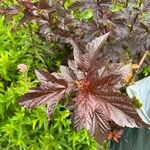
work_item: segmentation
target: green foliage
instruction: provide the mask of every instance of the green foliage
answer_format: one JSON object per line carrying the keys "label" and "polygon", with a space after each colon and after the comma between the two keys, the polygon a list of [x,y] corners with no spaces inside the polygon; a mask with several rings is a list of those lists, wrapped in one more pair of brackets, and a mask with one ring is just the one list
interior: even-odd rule
{"label": "green foliage", "polygon": [[[83,11],[76,9],[73,11],[74,10],[70,10],[76,19],[81,21],[84,20],[88,20],[92,18],[93,16],[93,10],[90,8],[86,9],[84,11],[82,10]],[[68,10],[69,10],[69,9],[72,5],[73,3],[74,5],[75,0],[64,0],[64,8]]]}
{"label": "green foliage", "polygon": [[[35,86],[37,82],[33,74],[34,68],[42,68],[44,69],[49,68],[58,69],[63,57],[67,55],[67,49],[65,52],[56,45],[58,44],[51,44],[40,39],[34,34],[34,30],[36,29],[36,25],[34,24],[27,25],[26,28],[21,29],[16,32],[12,32],[11,28],[12,29],[14,22],[8,24],[4,23],[4,17],[1,17],[0,20],[0,45],[1,43],[0,52],[0,150],[66,150],[97,150],[97,144],[94,139],[90,137],[87,131],[83,130],[76,132],[71,128],[70,112],[66,109],[59,105],[52,119],[52,123],[48,123],[46,115],[46,107],[39,107],[34,110],[27,110],[17,105],[17,99],[31,88]],[[20,73],[17,69],[17,65],[22,63],[26,64],[28,68],[25,73]],[[56,49],[56,51],[52,50]]]}
{"label": "green foliage", "polygon": [[117,12],[122,11],[123,7],[123,4],[121,3],[114,2],[111,7],[111,11],[113,12]]}
{"label": "green foliage", "polygon": [[145,68],[144,66],[142,70],[138,75],[139,79],[141,79],[145,77],[150,76],[150,66],[145,66]]}
{"label": "green foliage", "polygon": [[74,0],[64,0],[64,8],[67,9],[74,3]]}
{"label": "green foliage", "polygon": [[139,99],[138,100],[135,96],[132,98],[132,102],[135,108],[140,109],[142,106],[142,104]]}
{"label": "green foliage", "polygon": [[[45,47],[46,43],[46,42],[41,41],[34,35],[35,36],[33,40],[33,34],[32,36],[28,29],[20,30],[19,32],[15,32],[15,33],[12,32],[13,22],[8,24],[7,26],[4,22],[4,17],[1,17],[0,20],[0,24],[1,28],[0,33],[0,46],[1,44],[0,51],[0,75],[2,79],[9,81],[16,79],[16,75],[17,71],[16,69],[18,64],[21,63],[23,63],[30,67],[35,68],[38,66],[43,67],[45,68],[46,66],[44,64],[44,52],[47,50],[43,51]],[[32,41],[35,40],[37,41]]]}
{"label": "green foliage", "polygon": [[83,20],[87,20],[92,18],[93,17],[93,13],[92,9],[88,8],[90,9],[87,9],[83,11],[75,11],[74,14],[75,18],[81,21]]}

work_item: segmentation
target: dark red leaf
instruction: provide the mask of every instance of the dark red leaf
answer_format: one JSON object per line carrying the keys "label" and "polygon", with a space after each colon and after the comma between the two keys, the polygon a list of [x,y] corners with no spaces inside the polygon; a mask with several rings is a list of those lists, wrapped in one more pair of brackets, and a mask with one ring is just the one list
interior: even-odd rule
{"label": "dark red leaf", "polygon": [[[122,79],[127,75],[130,70],[130,65],[123,66],[120,64],[110,64],[108,60],[106,60],[99,55],[99,49],[107,38],[109,33],[97,38],[91,42],[86,45],[86,51],[84,52],[80,50],[77,44],[72,41],[74,60],[70,60],[68,63],[69,67],[64,66],[60,66],[60,73],[50,73],[42,71],[35,71],[37,77],[40,82],[40,86],[33,90],[31,90],[20,99],[19,104],[26,107],[33,107],[37,106],[41,104],[48,104],[48,116],[50,117],[54,110],[57,103],[63,98],[65,93],[75,93],[70,95],[74,101],[69,103],[69,108],[71,108],[72,114],[72,119],[75,130],[79,130],[85,128],[94,136],[97,138],[97,133],[101,134],[98,139],[102,141],[102,136],[106,137],[107,132],[111,131],[112,127],[111,121],[119,127],[149,127],[150,125],[146,124],[139,116],[134,108],[133,104],[127,96],[119,92],[118,88]],[[113,136],[117,139],[117,135]]]}
{"label": "dark red leaf", "polygon": [[40,83],[40,87],[33,89],[29,90],[29,92],[25,94],[25,95],[20,98],[19,103],[21,105],[25,107],[32,108],[38,106],[42,104],[47,104],[48,106],[48,116],[51,115],[54,110],[55,106],[58,102],[59,100],[63,98],[65,93],[67,89],[67,84],[65,80],[56,78],[55,76],[50,74],[50,73],[42,71],[36,70],[36,75],[41,84]]}

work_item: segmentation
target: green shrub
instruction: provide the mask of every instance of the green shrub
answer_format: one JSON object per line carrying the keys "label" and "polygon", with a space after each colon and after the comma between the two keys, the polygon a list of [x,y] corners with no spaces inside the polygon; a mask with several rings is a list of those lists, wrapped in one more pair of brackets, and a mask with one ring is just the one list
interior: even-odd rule
{"label": "green shrub", "polygon": [[150,76],[150,66],[146,66],[142,68],[142,70],[138,75],[139,79],[143,79],[145,77]]}

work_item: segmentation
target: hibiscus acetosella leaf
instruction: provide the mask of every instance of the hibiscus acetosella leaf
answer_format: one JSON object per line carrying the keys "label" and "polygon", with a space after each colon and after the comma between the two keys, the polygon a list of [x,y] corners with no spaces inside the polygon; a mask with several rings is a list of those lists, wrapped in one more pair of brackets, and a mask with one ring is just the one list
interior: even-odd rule
{"label": "hibiscus acetosella leaf", "polygon": [[98,136],[103,136],[109,132],[112,128],[112,122],[119,127],[150,127],[150,126],[141,119],[137,113],[129,97],[123,94],[118,90],[116,85],[121,82],[130,70],[130,66],[126,65],[122,66],[121,64],[109,64],[109,61],[105,60],[107,58],[97,58],[98,53],[100,53],[99,49],[103,46],[103,44],[107,39],[110,33],[106,33],[106,34],[96,38],[84,46],[86,47],[85,52],[82,52],[78,46],[73,42],[73,50],[74,60],[70,60],[68,63],[69,66],[60,66],[60,73],[50,73],[42,71],[36,70],[36,75],[40,83],[39,87],[29,90],[30,91],[20,98],[19,103],[22,106],[26,107],[31,108],[44,104],[48,106],[48,117],[50,118],[53,113],[58,102],[63,99],[66,93],[74,93],[72,99],[68,101],[69,108],[71,108],[72,121],[75,129],[78,130],[85,128],[94,136],[98,133],[102,134]]}

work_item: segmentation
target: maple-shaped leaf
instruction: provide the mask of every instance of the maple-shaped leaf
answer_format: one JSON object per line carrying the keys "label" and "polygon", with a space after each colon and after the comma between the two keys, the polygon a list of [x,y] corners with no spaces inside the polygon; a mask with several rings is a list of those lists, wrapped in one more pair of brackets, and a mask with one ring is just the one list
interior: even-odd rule
{"label": "maple-shaped leaf", "polygon": [[85,47],[85,52],[82,52],[76,43],[72,41],[74,60],[68,60],[68,66],[60,66],[60,73],[52,73],[52,74],[41,71],[36,71],[36,75],[41,84],[38,88],[31,90],[20,99],[19,104],[26,107],[33,107],[37,106],[41,104],[48,104],[48,116],[50,116],[54,110],[56,104],[63,98],[65,93],[69,93],[71,92],[75,93],[72,99],[71,105],[68,106],[71,108],[72,114],[72,119],[75,130],[79,130],[85,128],[94,136],[98,133],[101,133],[102,137],[106,133],[111,130],[111,126],[110,122],[113,122],[117,125],[121,127],[149,127],[149,125],[142,121],[142,120],[138,115],[129,97],[123,94],[117,89],[118,85],[128,73],[131,69],[130,65],[123,66],[120,64],[111,64],[108,59],[100,56],[99,49],[107,39],[110,33],[106,33],[105,35],[98,37],[92,41],[88,43]]}
{"label": "maple-shaped leaf", "polygon": [[53,112],[55,107],[59,100],[63,98],[66,90],[67,88],[67,82],[65,80],[56,78],[55,76],[47,72],[42,71],[38,70],[35,71],[37,77],[40,82],[41,83],[39,87],[32,89],[30,89],[28,93],[21,97],[19,101],[19,104],[25,107],[32,108],[33,108],[42,104],[47,104],[48,106],[48,118]]}

